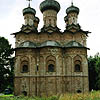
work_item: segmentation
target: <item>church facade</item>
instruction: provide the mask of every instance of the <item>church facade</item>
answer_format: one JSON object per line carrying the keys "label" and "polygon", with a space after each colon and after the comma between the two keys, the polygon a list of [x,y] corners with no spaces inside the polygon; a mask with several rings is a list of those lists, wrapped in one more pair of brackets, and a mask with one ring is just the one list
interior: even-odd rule
{"label": "church facade", "polygon": [[16,95],[20,95],[22,94],[30,96],[41,96],[45,95],[47,96],[66,93],[68,92],[71,93],[77,93],[83,92],[81,93],[87,92],[89,91],[88,74],[87,50],[88,49],[86,45],[88,33],[88,31],[83,31],[80,26],[77,22],[79,12],[79,8],[74,6],[73,4],[69,7],[66,10],[66,15],[64,19],[66,26],[64,32],[61,32],[59,28],[57,26],[57,15],[60,9],[60,5],[57,1],[53,0],[44,0],[40,5],[40,9],[43,14],[43,18],[44,24],[39,33],[38,30],[39,19],[40,18],[36,17],[36,13],[35,9],[30,7],[30,4],[27,8],[23,9],[23,14],[25,22],[24,26],[23,24],[20,31],[15,33],[12,34],[14,34],[16,39],[15,46],[16,46],[15,51],[15,66],[14,71],[15,75],[14,84],[14,94]]}

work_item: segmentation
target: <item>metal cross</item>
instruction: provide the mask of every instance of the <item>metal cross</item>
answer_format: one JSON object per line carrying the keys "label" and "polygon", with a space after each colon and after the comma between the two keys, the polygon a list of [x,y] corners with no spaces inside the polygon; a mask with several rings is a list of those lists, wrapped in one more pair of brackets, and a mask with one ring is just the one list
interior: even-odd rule
{"label": "metal cross", "polygon": [[29,8],[30,6],[30,1],[33,1],[31,0],[26,0],[29,1]]}
{"label": "metal cross", "polygon": [[72,7],[73,5],[73,0],[71,1]]}

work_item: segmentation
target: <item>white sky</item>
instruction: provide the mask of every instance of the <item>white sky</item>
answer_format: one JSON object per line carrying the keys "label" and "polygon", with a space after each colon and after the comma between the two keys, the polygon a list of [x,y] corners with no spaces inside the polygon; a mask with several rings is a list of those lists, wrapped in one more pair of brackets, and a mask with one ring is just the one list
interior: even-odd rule
{"label": "white sky", "polygon": [[[78,18],[78,22],[84,31],[88,31],[92,32],[87,39],[87,46],[91,49],[88,51],[88,55],[95,55],[98,51],[100,54],[100,0],[73,0],[75,6],[79,7],[80,11]],[[8,39],[14,48],[15,39],[14,36],[10,35],[12,33],[18,32],[23,24],[24,24],[24,19],[22,14],[22,10],[28,6],[28,2],[25,0],[0,0],[0,36],[2,36]],[[57,24],[59,28],[64,32],[65,26],[64,18],[66,14],[65,12],[67,8],[71,5],[71,0],[57,0],[60,4],[61,5],[61,9],[59,13],[58,14],[58,21],[57,19],[58,24]],[[32,7],[37,11],[36,16],[40,18],[39,29],[40,31],[40,29],[43,25],[42,13],[40,12],[39,7],[40,3],[44,0],[33,0],[31,3],[31,7]]]}

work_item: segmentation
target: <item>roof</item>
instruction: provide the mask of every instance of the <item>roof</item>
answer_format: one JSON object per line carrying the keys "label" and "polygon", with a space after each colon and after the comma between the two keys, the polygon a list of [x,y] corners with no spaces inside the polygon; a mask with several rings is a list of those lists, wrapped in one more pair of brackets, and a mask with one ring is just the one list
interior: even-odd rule
{"label": "roof", "polygon": [[64,47],[71,48],[71,47],[82,48],[87,48],[88,50],[88,48],[79,43],[75,41],[70,41],[70,42],[64,45]]}
{"label": "roof", "polygon": [[69,14],[71,12],[77,12],[75,13],[79,14],[79,8],[74,6],[72,2],[72,5],[66,9],[66,13]]}
{"label": "roof", "polygon": [[27,41],[23,42],[20,44],[19,45],[16,49],[21,48],[36,48],[49,47],[55,47],[68,48],[83,48],[90,49],[86,47],[79,43],[75,41],[70,41],[70,42],[63,45],[62,45],[59,43],[55,41],[49,40],[44,42],[40,44],[33,43],[35,42]]}
{"label": "roof", "polygon": [[50,46],[55,47],[61,47],[61,46],[58,42],[49,40],[50,41],[46,41],[40,44],[37,44],[33,42],[29,41],[21,42],[23,43],[19,44],[20,45],[16,48],[35,48],[46,47]]}
{"label": "roof", "polygon": [[30,13],[35,15],[36,13],[35,9],[30,7],[26,7],[28,8],[23,9],[23,15],[28,14]]}
{"label": "roof", "polygon": [[55,10],[55,11],[59,12],[60,8],[60,5],[57,1],[53,0],[47,0],[43,1],[40,5],[40,9],[42,13],[46,10],[51,9]]}
{"label": "roof", "polygon": [[46,41],[42,43],[41,43],[39,47],[44,47],[48,46],[57,47],[61,47],[61,46],[58,42],[49,40],[50,41]]}
{"label": "roof", "polygon": [[32,48],[36,48],[36,44],[30,41],[26,41],[22,43],[17,47],[20,48],[27,48],[25,47]]}

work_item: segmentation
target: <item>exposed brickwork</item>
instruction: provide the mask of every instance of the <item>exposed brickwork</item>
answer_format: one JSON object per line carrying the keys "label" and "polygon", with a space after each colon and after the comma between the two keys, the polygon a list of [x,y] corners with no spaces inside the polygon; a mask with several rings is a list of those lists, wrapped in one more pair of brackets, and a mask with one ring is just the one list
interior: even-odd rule
{"label": "exposed brickwork", "polygon": [[[82,48],[71,48],[63,50],[64,49],[53,47],[46,47],[38,50],[32,49],[18,49],[16,50],[16,54],[15,73],[15,95],[19,95],[22,94],[22,91],[27,91],[28,95],[36,95],[38,96],[45,95],[49,96],[53,94],[57,94],[64,93],[68,92],[75,93],[78,91],[76,90],[81,90],[83,92],[88,92],[88,70],[87,57],[87,53],[86,49]],[[75,59],[82,60],[82,72],[74,72],[74,61]],[[21,70],[21,63],[24,59],[25,60],[29,62],[29,72],[25,73],[22,73]],[[47,70],[48,60],[56,61],[55,62],[55,71],[53,72],[48,72]],[[38,72],[37,69],[37,63],[38,65]]]}
{"label": "exposed brickwork", "polygon": [[[66,29],[64,32],[60,32],[58,27],[57,26],[57,14],[59,9],[52,2],[51,4],[51,0],[46,0],[45,6],[46,5],[50,4],[54,7],[51,9],[52,8],[46,6],[46,9],[43,9],[43,17],[44,25],[40,32],[34,31],[38,26],[38,22],[40,22],[32,19],[36,18],[33,13],[32,17],[29,13],[25,15],[24,14],[25,23],[30,25],[23,26],[23,28],[19,33],[15,33],[16,43],[15,41],[16,46],[15,55],[15,65],[14,72],[15,70],[14,90],[14,94],[16,95],[20,95],[24,92],[25,93],[29,96],[48,96],[60,94],[69,92],[70,93],[75,93],[80,92],[85,93],[83,92],[88,92],[89,88],[88,83],[88,71],[87,52],[86,43],[87,35],[85,31],[81,30],[80,26],[77,24],[78,12],[79,14],[78,8],[71,6],[68,11],[68,16],[65,16]],[[74,10],[76,12],[73,12],[73,8]],[[44,4],[43,7],[45,8]]]}

